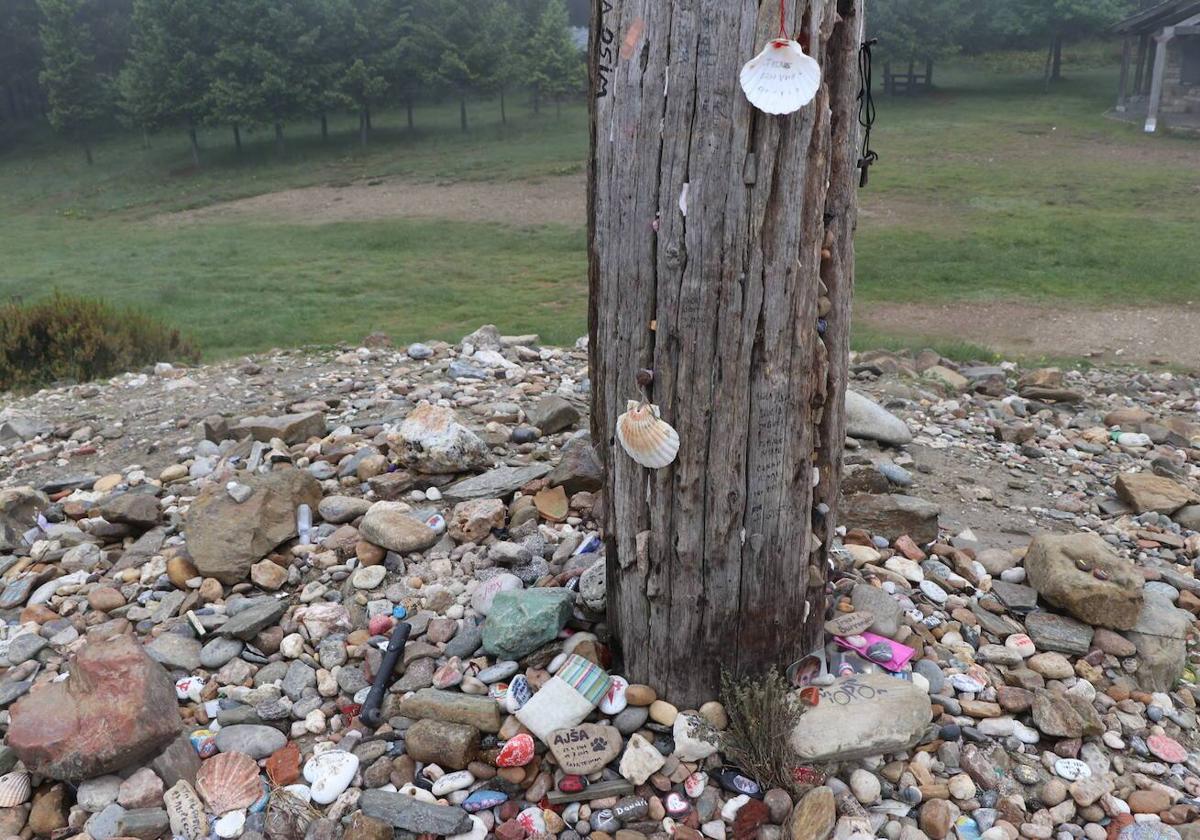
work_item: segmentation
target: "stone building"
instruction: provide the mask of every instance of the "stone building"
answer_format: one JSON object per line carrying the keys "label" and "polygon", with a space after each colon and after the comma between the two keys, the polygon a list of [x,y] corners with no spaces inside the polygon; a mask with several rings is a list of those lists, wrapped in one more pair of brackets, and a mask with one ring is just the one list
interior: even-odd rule
{"label": "stone building", "polygon": [[1152,134],[1158,130],[1160,121],[1172,127],[1200,129],[1200,0],[1168,0],[1137,13],[1115,25],[1113,31],[1124,38],[1123,58],[1116,112],[1128,119],[1144,120],[1145,131]]}

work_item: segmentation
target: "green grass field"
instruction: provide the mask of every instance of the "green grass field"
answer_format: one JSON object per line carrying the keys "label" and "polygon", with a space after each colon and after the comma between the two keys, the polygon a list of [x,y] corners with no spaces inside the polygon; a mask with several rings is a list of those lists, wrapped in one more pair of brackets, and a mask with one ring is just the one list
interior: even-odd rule
{"label": "green grass field", "polygon": [[[581,105],[535,116],[510,101],[510,125],[501,127],[496,104],[473,104],[469,136],[458,131],[456,106],[418,108],[416,132],[406,131],[401,113],[379,114],[370,146],[360,149],[350,120],[334,121],[331,141],[322,144],[316,126],[288,126],[285,154],[277,156],[266,131],[248,136],[244,154],[235,155],[228,131],[205,133],[203,167],[192,169],[183,132],[157,136],[145,151],[138,136],[114,135],[97,144],[95,166],[87,167],[78,151],[43,133],[0,146],[0,296],[30,299],[55,288],[104,298],[156,314],[196,337],[210,359],[281,346],[353,341],[380,329],[400,340],[459,337],[482,322],[495,322],[508,332],[539,332],[547,342],[569,342],[586,330],[586,235],[578,224],[529,227],[402,218],[306,226],[271,218],[168,226],[155,221],[161,214],[289,188],[394,176],[421,181],[504,181],[516,188],[529,179],[584,171],[587,119]],[[977,67],[942,68],[937,93],[920,99],[880,100],[874,146],[883,158],[872,174],[858,236],[860,300],[869,302],[1016,299],[1086,305],[1179,303],[1200,293],[1195,266],[1200,265],[1199,140],[1142,136],[1135,127],[1104,119],[1116,83],[1112,72],[1087,70],[1046,96],[1035,78],[998,77]],[[889,337],[864,334],[861,339],[878,345]]]}

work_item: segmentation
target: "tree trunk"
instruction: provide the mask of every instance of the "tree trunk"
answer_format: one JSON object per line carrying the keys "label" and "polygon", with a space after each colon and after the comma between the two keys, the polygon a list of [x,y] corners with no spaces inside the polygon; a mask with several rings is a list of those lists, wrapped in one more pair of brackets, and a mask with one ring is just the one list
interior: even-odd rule
{"label": "tree trunk", "polygon": [[81,136],[81,142],[85,157],[86,163],[91,167],[94,163],[91,145],[86,136]]}
{"label": "tree trunk", "polygon": [[500,100],[500,108],[502,121],[502,125],[507,125],[505,89],[501,88],[499,92]]}
{"label": "tree trunk", "polygon": [[321,132],[322,142],[328,142],[328,122],[326,113],[322,112],[320,115]]}
{"label": "tree trunk", "polygon": [[1064,44],[1064,36],[1062,32],[1058,32],[1055,36],[1053,48],[1053,62],[1051,78],[1054,82],[1062,79],[1063,48]]}
{"label": "tree trunk", "polygon": [[372,114],[369,106],[364,109],[365,120],[365,124],[368,132],[372,129]]}
{"label": "tree trunk", "polygon": [[926,89],[932,89],[933,85],[933,74],[934,62],[932,58],[927,58],[926,61],[925,78],[925,85]]}
{"label": "tree trunk", "polygon": [[150,150],[150,134],[147,126],[143,124],[142,127],[142,146],[143,150]]}
{"label": "tree trunk", "polygon": [[1052,77],[1054,52],[1056,41],[1056,37],[1052,36],[1048,49],[1045,65],[1044,74],[1044,87],[1048,90]]}
{"label": "tree trunk", "polygon": [[468,124],[466,100],[464,96],[460,96],[460,123],[462,133],[468,133]]}
{"label": "tree trunk", "polygon": [[368,142],[369,124],[367,113],[367,108],[360,109],[360,124],[359,128],[360,136],[360,145],[365,148]]}
{"label": "tree trunk", "polygon": [[239,125],[235,123],[231,126],[235,144],[235,149],[238,154],[242,154],[242,142]]}
{"label": "tree trunk", "polygon": [[284,137],[283,124],[277,121],[274,124],[275,147],[277,153],[282,153],[284,149]]}
{"label": "tree trunk", "polygon": [[[812,104],[786,118],[754,111],[736,85],[740,67],[780,29],[775,6],[711,0],[593,0],[591,156],[589,175],[590,368],[593,382],[592,438],[606,469],[604,504],[609,620],[628,680],[652,684],[669,701],[690,709],[718,695],[721,669],[752,674],[787,666],[820,645],[825,603],[826,548],[835,525],[844,421],[856,198],[858,55],[863,29],[862,0],[787,0],[788,22],[808,20],[813,53],[823,65],[825,83]],[[635,378],[644,367],[655,373],[645,395],[678,431],[682,447],[675,464],[655,472],[636,465],[615,440],[616,419],[641,392]],[[610,71],[600,63],[600,50],[636,20],[644,21],[640,42]]]}
{"label": "tree trunk", "polygon": [[197,134],[197,130],[194,124],[189,124],[188,132],[189,136],[192,160],[195,167],[200,167],[200,154]]}
{"label": "tree trunk", "polygon": [[414,104],[412,98],[405,99],[407,122],[407,126],[410,131],[414,130],[415,126],[414,115]]}
{"label": "tree trunk", "polygon": [[535,88],[533,91],[533,110],[535,115],[540,115],[541,94],[539,89]]}

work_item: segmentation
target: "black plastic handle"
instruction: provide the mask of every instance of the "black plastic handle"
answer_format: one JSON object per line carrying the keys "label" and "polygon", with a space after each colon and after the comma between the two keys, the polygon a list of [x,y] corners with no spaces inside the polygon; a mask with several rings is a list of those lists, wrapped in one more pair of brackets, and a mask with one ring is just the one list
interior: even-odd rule
{"label": "black plastic handle", "polygon": [[411,624],[402,621],[394,630],[383,657],[378,674],[360,713],[360,718],[370,729],[377,729],[381,724],[381,709],[384,698],[392,682],[393,674],[401,658],[411,630]]}

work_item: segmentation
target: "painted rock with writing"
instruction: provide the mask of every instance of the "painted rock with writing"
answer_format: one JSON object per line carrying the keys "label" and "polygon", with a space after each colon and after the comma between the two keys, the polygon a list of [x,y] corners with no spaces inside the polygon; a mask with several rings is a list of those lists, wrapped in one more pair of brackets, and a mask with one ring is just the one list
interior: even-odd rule
{"label": "painted rock with writing", "polygon": [[501,767],[523,767],[531,761],[534,755],[535,746],[532,736],[526,733],[522,733],[515,736],[506,743],[496,758],[496,766]]}
{"label": "painted rock with writing", "polygon": [[1082,761],[1075,759],[1065,758],[1061,758],[1054,762],[1055,773],[1061,777],[1070,781],[1091,777],[1092,772],[1089,766]]}
{"label": "painted rock with writing", "polygon": [[303,773],[305,778],[310,784],[313,802],[323,805],[330,804],[348,787],[358,769],[359,759],[354,754],[341,750],[331,750],[315,756],[305,763]]}
{"label": "painted rock with writing", "polygon": [[620,676],[612,676],[609,689],[599,703],[598,708],[604,715],[614,715],[619,713],[627,707],[626,691],[629,685],[628,681]]}
{"label": "painted rock with writing", "polygon": [[691,809],[690,804],[685,797],[676,792],[670,792],[665,799],[665,806],[667,813],[676,818],[683,818]]}
{"label": "painted rock with writing", "polygon": [[496,790],[479,790],[470,794],[462,804],[462,808],[469,813],[476,813],[499,806],[508,800],[508,796],[503,792]]}
{"label": "painted rock with writing", "polygon": [[763,793],[761,786],[755,781],[734,767],[721,767],[714,771],[712,775],[721,787],[728,791],[761,799]]}
{"label": "painted rock with writing", "polygon": [[694,799],[698,798],[703,794],[708,782],[708,774],[701,771],[697,771],[688,776],[684,782],[684,789],[687,796]]}
{"label": "painted rock with writing", "polygon": [[533,691],[528,680],[522,673],[513,678],[508,685],[505,697],[505,705],[508,711],[514,714],[522,708],[532,697]]}
{"label": "painted rock with writing", "polygon": [[529,807],[520,812],[516,818],[516,820],[526,831],[528,835],[540,835],[546,833],[546,823],[541,809],[537,807]]}
{"label": "painted rock with writing", "polygon": [[871,612],[864,610],[841,614],[826,622],[825,629],[830,635],[846,637],[860,634],[869,629],[874,622],[875,618]]}
{"label": "painted rock with writing", "polygon": [[205,808],[192,785],[185,780],[181,780],[164,793],[164,802],[173,836],[190,840],[199,840],[208,834],[208,826]]}
{"label": "painted rock with writing", "polygon": [[599,771],[619,755],[623,742],[621,734],[615,727],[597,724],[582,724],[578,726],[556,730],[551,734],[548,743],[557,762],[565,773],[585,776]]}

